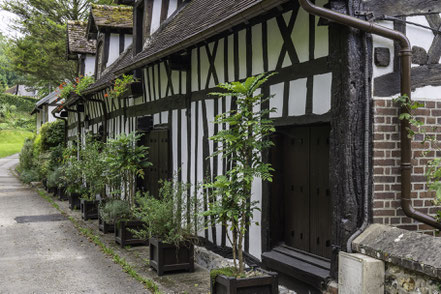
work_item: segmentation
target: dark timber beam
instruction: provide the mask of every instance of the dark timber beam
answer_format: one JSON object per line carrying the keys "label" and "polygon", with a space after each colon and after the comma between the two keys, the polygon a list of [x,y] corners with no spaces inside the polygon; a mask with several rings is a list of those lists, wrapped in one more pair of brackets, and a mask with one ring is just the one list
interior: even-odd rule
{"label": "dark timber beam", "polygon": [[426,0],[366,0],[363,3],[363,12],[372,12],[376,16],[388,15],[389,16],[406,16],[426,14],[436,14],[441,13],[441,5],[440,1]]}
{"label": "dark timber beam", "polygon": [[[411,82],[412,91],[418,88],[426,86],[441,86],[441,64],[433,64],[425,65],[411,68],[411,76],[412,84]],[[374,96],[383,97],[389,97],[400,93],[400,72],[394,72],[375,78],[374,81]]]}

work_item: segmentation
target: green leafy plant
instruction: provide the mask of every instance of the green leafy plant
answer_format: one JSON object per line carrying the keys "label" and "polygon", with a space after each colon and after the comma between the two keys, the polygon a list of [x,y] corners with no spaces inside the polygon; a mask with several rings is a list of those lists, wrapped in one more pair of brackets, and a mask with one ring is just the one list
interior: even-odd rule
{"label": "green leafy plant", "polygon": [[189,244],[193,244],[197,242],[196,230],[199,219],[197,211],[198,209],[198,204],[195,199],[187,196],[188,191],[190,191],[190,184],[186,184],[178,181],[161,180],[161,186],[158,199],[146,192],[143,196],[138,195],[137,200],[137,205],[134,215],[145,224],[144,228],[136,232],[137,236],[142,239],[154,237],[162,241],[163,243],[172,244],[178,247],[183,242]]}
{"label": "green leafy plant", "polygon": [[113,89],[110,92],[110,94],[105,94],[105,97],[109,97],[114,98],[114,99],[119,98],[124,94],[125,94],[128,89],[129,85],[137,81],[133,76],[134,75],[124,75],[121,77],[116,79],[114,83]]}
{"label": "green leafy plant", "polygon": [[63,160],[61,181],[63,182],[66,187],[66,191],[70,193],[77,193],[83,195],[85,192],[85,188],[83,184],[82,171],[82,165],[80,160],[78,159],[76,147],[72,146],[66,148],[63,154]]}
{"label": "green leafy plant", "polygon": [[[410,126],[407,130],[409,138],[415,138],[415,136],[419,136],[421,145],[425,145],[429,141],[431,148],[435,150],[437,154],[441,152],[441,148],[438,144],[438,141],[435,134],[437,127],[432,128],[425,126],[424,122],[416,117],[415,113],[419,108],[424,107],[424,104],[416,101],[412,101],[406,94],[395,99],[394,100],[400,107],[405,109],[406,111],[400,114],[399,119],[408,121]],[[427,162],[425,174],[427,181],[427,186],[429,191],[434,191],[436,195],[434,202],[435,205],[441,205],[441,158],[437,157]],[[441,210],[438,210],[437,215],[438,221],[441,221]],[[425,156],[432,150],[425,150],[421,155]]]}
{"label": "green leafy plant", "polygon": [[243,243],[246,230],[252,219],[254,211],[258,209],[258,201],[251,201],[251,187],[255,178],[260,178],[264,181],[272,181],[272,169],[270,164],[263,161],[261,152],[273,145],[268,136],[275,131],[272,120],[268,119],[269,113],[276,110],[262,107],[271,97],[264,97],[263,94],[255,95],[256,91],[265,83],[272,74],[263,74],[247,78],[245,82],[235,82],[218,85],[224,92],[210,94],[220,97],[230,96],[236,99],[237,108],[216,116],[214,124],[227,125],[217,134],[209,139],[221,143],[219,149],[211,155],[220,156],[233,162],[233,166],[223,175],[217,176],[214,182],[205,185],[218,200],[210,203],[209,210],[204,213],[205,216],[210,216],[232,231],[231,243],[233,248],[234,267],[237,275],[242,275],[244,271]]}
{"label": "green leafy plant", "polygon": [[96,195],[99,194],[104,196],[105,192],[106,180],[104,176],[106,168],[105,155],[102,151],[104,147],[102,142],[94,139],[92,136],[88,135],[86,138],[86,144],[80,151],[80,155],[82,170],[82,177],[85,182],[87,186],[86,192],[82,196],[82,198],[91,201],[96,200]]}
{"label": "green leafy plant", "polygon": [[134,132],[127,135],[123,133],[116,138],[108,141],[106,145],[105,154],[105,163],[107,167],[106,175],[109,181],[113,181],[113,187],[119,187],[123,199],[127,201],[132,209],[135,207],[135,182],[137,177],[144,178],[144,169],[152,164],[148,161],[148,148],[144,146],[138,146],[137,143],[141,136],[141,135]]}
{"label": "green leafy plant", "polygon": [[61,181],[62,173],[63,172],[61,167],[55,167],[57,168],[48,171],[47,180],[47,187],[50,188],[59,188],[60,182]]}
{"label": "green leafy plant", "polygon": [[73,93],[75,89],[74,84],[70,82],[63,82],[63,83],[59,85],[58,90],[59,88],[58,99],[63,99],[67,101],[70,97],[71,93]]}
{"label": "green leafy plant", "polygon": [[100,202],[99,210],[100,216],[106,223],[110,224],[114,224],[120,222],[118,221],[126,220],[130,219],[131,215],[131,211],[128,202],[118,199],[110,199],[106,201],[101,203]]}
{"label": "green leafy plant", "polygon": [[75,79],[76,85],[74,92],[79,95],[82,95],[85,90],[94,83],[95,83],[95,80],[93,76],[80,76]]}

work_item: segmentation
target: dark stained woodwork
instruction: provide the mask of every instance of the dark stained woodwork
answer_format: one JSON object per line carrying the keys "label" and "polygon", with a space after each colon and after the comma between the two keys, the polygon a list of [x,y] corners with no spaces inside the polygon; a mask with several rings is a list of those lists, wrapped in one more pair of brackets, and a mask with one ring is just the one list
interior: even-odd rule
{"label": "dark stained woodwork", "polygon": [[144,1],[140,1],[142,2],[137,3],[135,7],[134,8],[134,38],[133,36],[134,44],[134,48],[133,55],[135,55],[142,51],[144,41],[145,19],[146,16],[145,11]]}
{"label": "dark stained woodwork", "polygon": [[[431,64],[438,64],[441,57],[441,34],[433,32],[435,36],[430,48],[429,47],[428,56],[428,63]],[[426,16],[426,19],[432,29],[439,30],[441,27],[441,18],[439,14],[434,14]]]}
{"label": "dark stained woodwork", "polygon": [[152,22],[153,8],[154,0],[147,0],[145,14],[145,29],[144,34],[145,32],[144,38],[146,39],[151,33],[151,26]]}
{"label": "dark stained woodwork", "polygon": [[124,51],[125,43],[125,35],[123,34],[119,34],[119,54],[120,54]]}
{"label": "dark stained woodwork", "polygon": [[441,6],[439,1],[425,0],[402,0],[398,1],[394,0],[365,0],[363,2],[362,11],[368,12],[372,12],[376,16],[381,16],[385,15],[392,16],[405,16],[425,14],[432,14],[441,13]]}
{"label": "dark stained woodwork", "polygon": [[[430,64],[428,65],[419,66],[411,68],[412,87],[412,91],[418,88],[426,86],[441,86],[441,64]],[[387,97],[395,95],[400,93],[400,76],[398,71],[374,78],[374,95],[381,97]]]}
{"label": "dark stained woodwork", "polygon": [[213,50],[211,53],[208,43],[205,47],[209,63],[209,69],[207,79],[205,85],[205,89],[209,87],[210,80],[212,76],[213,77],[215,86],[216,85],[220,83],[219,82],[218,76],[216,71],[215,62],[216,54],[217,56],[218,41],[214,42]]}
{"label": "dark stained woodwork", "polygon": [[[363,41],[366,35],[337,24],[331,23],[329,27],[330,40],[329,57],[330,66],[333,70],[331,107],[330,162],[330,191],[333,196],[331,205],[332,217],[331,244],[332,248],[331,265],[331,275],[333,279],[338,279],[338,250],[345,250],[347,241],[352,234],[358,229],[362,222],[363,184],[365,179],[364,170],[364,136],[363,132],[365,108],[370,107],[366,93],[370,93],[370,86],[369,79],[372,75],[372,47],[371,40],[367,39],[367,53],[363,48]],[[347,14],[348,4],[351,8],[351,12],[355,11],[360,4],[361,0],[337,0],[330,2],[332,10]],[[364,59],[368,56],[368,67],[366,70]],[[398,1],[393,1],[395,7]],[[364,74],[367,69],[368,77]],[[372,170],[372,162],[369,166]],[[371,147],[368,153],[372,152]]]}
{"label": "dark stained woodwork", "polygon": [[170,162],[169,158],[170,154],[169,137],[169,133],[168,129],[162,128],[164,129],[154,129],[144,135],[145,139],[143,139],[142,144],[145,146],[149,147],[149,154],[148,158],[152,165],[145,170],[144,185],[144,190],[149,191],[151,195],[158,197],[159,190],[160,186],[159,181],[167,179],[170,177]]}
{"label": "dark stained woodwork", "polygon": [[168,13],[169,5],[170,0],[162,0],[162,5],[161,10],[160,21],[161,25],[167,18]]}
{"label": "dark stained woodwork", "polygon": [[[296,126],[279,127],[272,139],[275,144],[269,155],[269,159],[275,170],[273,182],[270,186],[270,245],[272,249],[263,254],[264,264],[272,268],[298,278],[303,269],[299,265],[306,262],[309,253],[325,259],[315,258],[311,264],[315,264],[317,260],[325,265],[325,269],[317,269],[317,273],[323,276],[329,276],[329,259],[331,255],[331,228],[332,224],[331,195],[329,187],[329,139],[330,129],[329,125],[313,126]],[[310,279],[313,285],[324,277]],[[281,247],[285,252],[286,256],[282,259],[280,249]],[[305,258],[297,259],[299,254],[303,254]],[[286,271],[287,266],[293,269]],[[293,265],[289,265],[291,257]]]}
{"label": "dark stained woodwork", "polygon": [[314,127],[310,129],[310,156],[309,160],[310,164],[310,249],[311,253],[327,258],[331,258],[331,219],[332,215],[331,210],[331,195],[329,187],[329,138],[330,130],[329,126],[323,126],[319,127]]}
{"label": "dark stained woodwork", "polygon": [[284,40],[279,57],[276,67],[276,71],[281,68],[287,53],[293,64],[299,63],[299,59],[292,40],[291,36],[294,26],[297,14],[298,8],[300,7],[296,6],[290,19],[288,25],[286,23],[283,16],[281,15],[276,18],[280,32],[281,32],[283,40]]}

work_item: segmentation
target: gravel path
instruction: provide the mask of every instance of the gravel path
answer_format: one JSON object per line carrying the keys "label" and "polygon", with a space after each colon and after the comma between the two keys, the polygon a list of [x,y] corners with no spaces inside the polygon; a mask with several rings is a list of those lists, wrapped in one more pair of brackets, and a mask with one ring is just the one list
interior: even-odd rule
{"label": "gravel path", "polygon": [[115,264],[102,253],[99,249],[78,233],[70,221],[60,217],[59,212],[43,199],[13,176],[9,170],[18,163],[18,156],[14,155],[0,160],[0,293],[127,293],[149,293],[146,289],[138,282],[122,271],[120,266]]}

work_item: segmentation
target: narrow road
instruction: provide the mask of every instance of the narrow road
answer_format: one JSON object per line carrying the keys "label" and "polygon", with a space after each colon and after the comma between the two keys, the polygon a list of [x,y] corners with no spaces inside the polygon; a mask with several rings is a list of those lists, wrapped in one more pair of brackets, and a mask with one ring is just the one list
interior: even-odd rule
{"label": "narrow road", "polygon": [[44,199],[13,176],[9,170],[18,163],[18,155],[14,155],[0,160],[0,293],[113,293],[148,293],[146,289],[138,282],[122,271],[121,267],[105,256],[99,249],[78,233],[71,222],[66,219]]}

